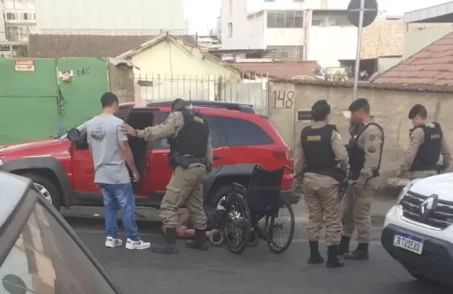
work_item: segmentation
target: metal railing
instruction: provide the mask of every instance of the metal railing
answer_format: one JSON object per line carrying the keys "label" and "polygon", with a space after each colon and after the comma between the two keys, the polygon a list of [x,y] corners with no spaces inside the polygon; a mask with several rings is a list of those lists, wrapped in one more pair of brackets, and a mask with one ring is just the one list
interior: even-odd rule
{"label": "metal railing", "polygon": [[136,79],[140,89],[140,94],[142,105],[152,102],[165,101],[172,100],[177,98],[197,100],[220,101],[240,103],[248,104],[252,105],[256,112],[263,115],[267,115],[268,111],[268,79],[267,75],[240,76],[236,75],[224,76],[226,75],[219,75],[183,74],[179,75],[175,74],[141,74]]}

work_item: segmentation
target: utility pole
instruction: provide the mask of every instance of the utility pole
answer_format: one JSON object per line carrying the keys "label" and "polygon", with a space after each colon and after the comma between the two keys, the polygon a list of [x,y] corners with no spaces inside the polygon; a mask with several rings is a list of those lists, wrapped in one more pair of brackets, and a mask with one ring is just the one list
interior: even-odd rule
{"label": "utility pole", "polygon": [[358,28],[357,37],[357,41],[356,56],[354,74],[353,90],[352,101],[357,100],[358,84],[359,80],[360,64],[360,57],[362,42],[363,28],[370,25],[375,20],[377,16],[378,10],[377,0],[351,0],[348,9],[348,18],[351,23]]}
{"label": "utility pole", "polygon": [[353,101],[357,99],[358,85],[359,78],[360,64],[360,59],[361,49],[362,39],[363,25],[363,21],[365,5],[365,0],[361,0],[360,2],[359,17],[357,40],[356,57],[355,64],[354,77],[353,92],[352,99]]}

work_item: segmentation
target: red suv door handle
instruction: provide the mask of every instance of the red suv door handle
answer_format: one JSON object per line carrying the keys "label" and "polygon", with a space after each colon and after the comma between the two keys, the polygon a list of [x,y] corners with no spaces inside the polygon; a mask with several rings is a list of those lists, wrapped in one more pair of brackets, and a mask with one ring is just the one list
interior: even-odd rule
{"label": "red suv door handle", "polygon": [[213,160],[219,160],[222,159],[218,156],[215,156],[214,155]]}

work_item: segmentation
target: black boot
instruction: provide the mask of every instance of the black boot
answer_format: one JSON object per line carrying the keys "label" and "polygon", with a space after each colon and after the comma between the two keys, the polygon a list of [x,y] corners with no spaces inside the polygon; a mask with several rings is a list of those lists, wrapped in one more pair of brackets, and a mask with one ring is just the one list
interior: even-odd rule
{"label": "black boot", "polygon": [[179,253],[179,251],[177,245],[177,239],[176,228],[167,228],[165,229],[164,240],[164,244],[152,244],[151,249],[152,252],[160,254],[175,254]]}
{"label": "black boot", "polygon": [[320,255],[319,249],[319,245],[318,241],[309,241],[310,249],[310,257],[308,260],[308,264],[319,264],[324,262],[324,258]]}
{"label": "black boot", "polygon": [[359,243],[357,249],[353,251],[349,254],[345,254],[344,257],[344,259],[353,260],[369,260],[368,243]]}
{"label": "black boot", "polygon": [[338,245],[330,245],[332,246],[328,246],[328,259],[325,267],[332,268],[344,267],[344,263],[339,259],[338,252]]}
{"label": "black boot", "polygon": [[350,238],[343,236],[338,246],[338,255],[342,256],[342,255],[350,253],[349,244],[350,246]]}
{"label": "black boot", "polygon": [[196,236],[195,240],[186,242],[186,248],[195,249],[199,250],[206,251],[209,249],[208,244],[206,239],[206,235],[205,230],[196,230]]}

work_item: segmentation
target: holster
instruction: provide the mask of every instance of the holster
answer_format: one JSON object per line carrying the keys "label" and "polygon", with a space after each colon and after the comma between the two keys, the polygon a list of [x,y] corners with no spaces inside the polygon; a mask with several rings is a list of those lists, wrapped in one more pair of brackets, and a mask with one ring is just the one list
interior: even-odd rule
{"label": "holster", "polygon": [[203,158],[199,158],[191,156],[184,156],[178,153],[174,153],[176,154],[169,155],[169,162],[170,166],[175,170],[177,166],[184,168],[182,169],[187,169],[192,164],[201,164],[206,165],[206,160]]}

